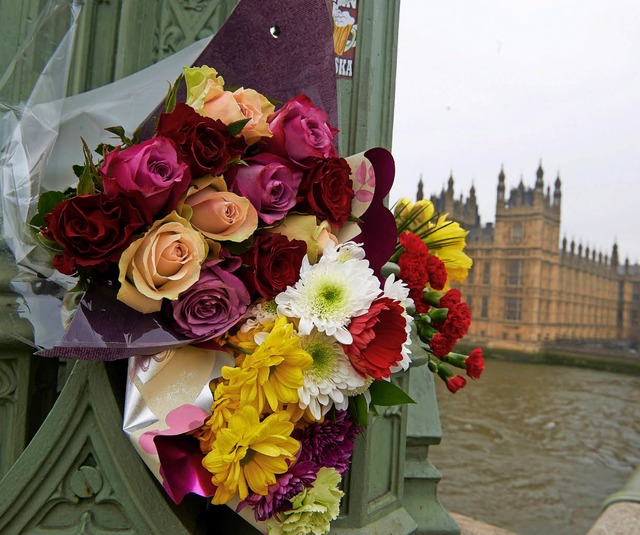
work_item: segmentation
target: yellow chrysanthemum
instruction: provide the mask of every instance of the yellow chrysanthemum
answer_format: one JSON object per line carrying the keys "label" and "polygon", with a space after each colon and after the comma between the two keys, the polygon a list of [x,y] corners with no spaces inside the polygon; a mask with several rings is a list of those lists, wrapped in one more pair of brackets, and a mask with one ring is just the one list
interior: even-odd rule
{"label": "yellow chrysanthemum", "polygon": [[195,435],[200,442],[200,448],[203,453],[208,453],[212,448],[219,431],[227,426],[230,417],[240,408],[239,390],[230,388],[226,383],[219,383],[214,391],[214,401],[211,408],[212,414],[198,431]]}
{"label": "yellow chrysanthemum", "polygon": [[269,333],[273,328],[274,322],[263,324],[265,325],[257,323],[255,327],[245,331],[242,329],[238,330],[233,336],[230,336],[228,342],[248,353],[253,353],[257,348],[259,344],[255,341],[256,335],[260,335],[260,333]]}
{"label": "yellow chrysanthemum", "polygon": [[241,500],[247,497],[249,490],[261,495],[268,494],[268,486],[276,483],[276,475],[286,472],[291,461],[293,461],[300,445],[298,441],[290,437],[295,425],[290,422],[287,413],[277,412],[260,421],[258,413],[252,406],[244,406],[231,416],[227,427],[218,432],[212,451],[203,458],[203,466],[212,473],[212,483],[218,487],[212,501],[215,505],[226,503],[238,493]]}
{"label": "yellow chrysanthemum", "polygon": [[222,377],[229,382],[229,388],[240,388],[240,405],[251,404],[261,414],[267,404],[273,412],[284,404],[298,402],[298,389],[304,385],[303,372],[312,365],[313,359],[300,345],[300,338],[294,334],[293,325],[284,317],[280,317],[276,321],[271,331],[252,354],[245,357],[240,367],[222,369]]}

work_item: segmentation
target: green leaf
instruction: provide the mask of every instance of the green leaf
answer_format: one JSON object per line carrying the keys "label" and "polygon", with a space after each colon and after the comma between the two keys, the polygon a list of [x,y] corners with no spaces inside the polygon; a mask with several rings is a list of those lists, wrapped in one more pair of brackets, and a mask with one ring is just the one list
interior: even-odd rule
{"label": "green leaf", "polygon": [[243,129],[250,120],[248,117],[247,119],[243,119],[229,124],[227,127],[229,134],[234,137],[240,134]]}
{"label": "green leaf", "polygon": [[371,402],[373,405],[384,406],[389,406],[402,404],[415,403],[413,399],[400,388],[394,384],[388,381],[376,380],[371,385],[369,390],[371,395]]}
{"label": "green leaf", "polygon": [[100,185],[101,181],[99,173],[93,162],[92,154],[87,145],[85,140],[81,137],[85,162],[83,172],[79,179],[77,190],[77,195],[90,194],[95,193],[96,187]]}
{"label": "green leaf", "polygon": [[39,199],[38,204],[38,213],[31,219],[30,224],[31,225],[38,228],[46,225],[45,224],[44,217],[52,211],[59,202],[63,201],[66,197],[63,192],[55,191],[50,191],[42,194]]}
{"label": "green leaf", "polygon": [[254,237],[252,236],[246,240],[242,242],[237,243],[233,242],[225,242],[225,248],[227,248],[230,253],[234,255],[239,256],[247,252],[252,246],[254,241]]}
{"label": "green leaf", "polygon": [[350,413],[356,424],[362,427],[366,427],[368,422],[368,414],[369,406],[363,393],[359,395],[354,397],[349,398],[349,405]]}
{"label": "green leaf", "polygon": [[62,249],[57,242],[46,239],[43,235],[39,232],[36,236],[39,242],[47,249],[55,253],[59,253]]}
{"label": "green leaf", "polygon": [[81,177],[84,170],[84,166],[78,165],[73,165],[72,168],[74,173],[77,178],[79,178]]}
{"label": "green leaf", "polygon": [[181,73],[175,81],[173,85],[169,85],[169,89],[167,94],[165,98],[165,113],[171,113],[174,109],[176,105],[177,95],[178,89],[184,77],[185,76]]}
{"label": "green leaf", "polygon": [[125,134],[125,129],[121,126],[113,126],[105,128],[105,130],[117,136],[125,146],[132,146],[133,142]]}

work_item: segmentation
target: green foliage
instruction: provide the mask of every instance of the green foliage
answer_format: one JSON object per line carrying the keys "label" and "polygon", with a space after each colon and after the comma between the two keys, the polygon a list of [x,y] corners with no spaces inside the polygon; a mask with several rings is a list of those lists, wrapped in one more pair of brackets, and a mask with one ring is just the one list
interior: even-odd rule
{"label": "green foliage", "polygon": [[384,406],[388,406],[413,403],[416,403],[411,397],[400,388],[391,382],[380,380],[376,380],[371,385],[369,390],[371,395],[371,401],[372,405]]}
{"label": "green foliage", "polygon": [[249,118],[244,119],[230,123],[227,127],[229,134],[234,137],[240,134],[243,129],[250,120]]}
{"label": "green foliage", "polygon": [[[122,144],[127,146],[131,146],[135,143],[131,139],[126,136],[124,128],[121,126],[114,126],[105,128],[105,130],[113,134],[121,140]],[[102,152],[99,153],[102,155]]]}
{"label": "green foliage", "polygon": [[38,204],[38,213],[31,219],[30,224],[31,226],[39,228],[45,226],[44,217],[52,211],[58,203],[66,199],[66,195],[62,192],[56,191],[50,191],[42,194],[39,199]]}
{"label": "green foliage", "polygon": [[79,195],[95,193],[96,189],[101,185],[101,181],[99,173],[93,161],[92,155],[87,145],[85,140],[81,137],[85,162],[82,174],[79,178],[77,189],[77,194]]}
{"label": "green foliage", "polygon": [[169,89],[165,99],[164,105],[166,113],[171,113],[174,109],[176,105],[177,95],[178,89],[184,77],[185,76],[181,73],[176,79],[173,85],[169,84]]}

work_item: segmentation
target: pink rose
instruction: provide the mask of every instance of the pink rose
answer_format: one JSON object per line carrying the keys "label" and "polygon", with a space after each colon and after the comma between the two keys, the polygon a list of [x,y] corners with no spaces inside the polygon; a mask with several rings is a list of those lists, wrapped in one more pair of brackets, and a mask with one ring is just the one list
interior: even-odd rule
{"label": "pink rose", "polygon": [[173,210],[184,192],[188,189],[191,178],[188,166],[179,157],[173,142],[167,138],[157,137],[122,150],[120,146],[105,155],[104,164],[100,169],[105,194],[112,196],[122,194],[133,202],[145,215],[149,221],[153,216],[165,214]]}
{"label": "pink rose", "polygon": [[274,136],[267,142],[268,150],[287,156],[292,160],[302,165],[306,165],[308,158],[322,158],[337,157],[337,151],[332,140],[338,131],[327,123],[329,116],[324,110],[314,107],[312,101],[305,95],[298,95],[288,101],[276,112],[269,119],[269,127]]}
{"label": "pink rose", "polygon": [[302,177],[302,172],[298,170],[288,161],[267,152],[246,160],[246,165],[236,166],[229,171],[227,178],[231,185],[229,190],[248,199],[255,208],[263,221],[269,225],[281,220],[296,203],[296,198]]}

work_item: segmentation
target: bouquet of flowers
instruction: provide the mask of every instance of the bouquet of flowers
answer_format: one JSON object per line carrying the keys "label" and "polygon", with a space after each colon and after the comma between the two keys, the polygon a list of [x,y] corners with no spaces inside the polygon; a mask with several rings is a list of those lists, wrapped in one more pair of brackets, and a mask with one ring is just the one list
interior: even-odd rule
{"label": "bouquet of flowers", "polygon": [[170,88],[160,117],[147,136],[117,126],[106,128],[116,139],[92,150],[82,140],[84,163],[72,167],[78,181],[71,187],[41,193],[30,226],[58,275],[72,279],[77,286],[62,300],[70,315],[65,336],[41,355],[102,360],[130,358],[123,427],[137,451],[177,504],[191,492],[231,505],[269,533],[325,533],[338,514],[342,477],[348,468],[356,439],[375,407],[413,402],[391,379],[393,373],[408,369],[414,334],[429,357],[429,368],[443,378],[452,392],[465,384],[448,366],[465,368],[470,377],[479,377],[483,367],[480,349],[468,356],[452,353],[453,346],[467,331],[471,316],[459,293],[447,285],[466,276],[470,262],[463,252],[465,231],[423,205],[400,204],[393,215],[383,204],[393,179],[392,155],[380,148],[341,159],[336,150],[336,131],[327,113],[303,93],[280,103],[250,88],[230,87],[213,67],[184,68],[185,99],[178,99],[181,78]]}
{"label": "bouquet of flowers", "polygon": [[[410,336],[409,289],[392,274],[385,278],[367,258],[369,243],[352,241],[385,188],[375,168],[391,156],[382,149],[348,158],[338,158],[327,114],[302,94],[277,107],[257,91],[241,88],[230,91],[213,67],[185,68],[187,103],[176,103],[177,82],[169,92],[153,138],[143,141],[128,137],[120,126],[108,128],[121,143],[98,146],[99,162],[84,144],[85,163],[74,168],[79,183],[63,192],[44,192],[31,226],[39,229],[39,240],[53,253],[52,264],[62,274],[77,276],[80,290],[95,286],[117,288],[117,300],[140,315],[153,316],[177,337],[175,347],[154,355],[131,359],[128,408],[141,402],[160,417],[147,426],[125,411],[125,430],[176,501],[192,490],[211,497],[216,505],[239,499],[239,507],[252,506],[256,521],[269,521],[270,532],[304,532],[308,523],[315,534],[326,531],[338,512],[341,478],[348,467],[359,425],[365,423],[368,406],[410,402],[410,398],[389,380],[392,372],[408,368]],[[147,393],[154,380],[176,367],[181,368],[159,396]],[[189,394],[195,388],[196,397],[175,392],[182,381]],[[376,198],[376,179],[383,185]],[[102,310],[113,314],[113,308],[103,304]],[[385,253],[390,257],[395,237]]]}

